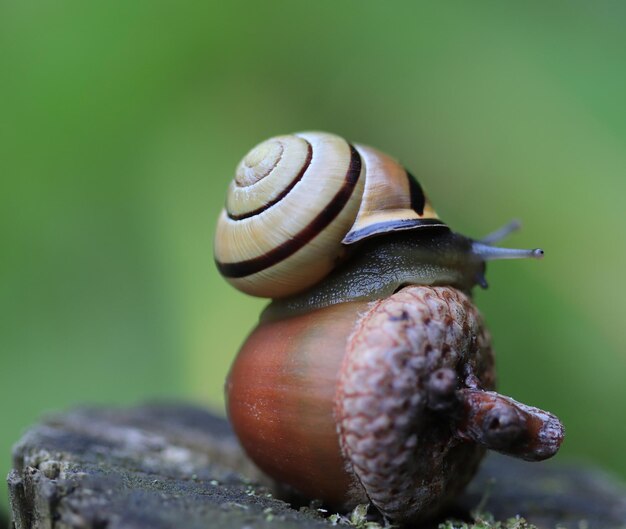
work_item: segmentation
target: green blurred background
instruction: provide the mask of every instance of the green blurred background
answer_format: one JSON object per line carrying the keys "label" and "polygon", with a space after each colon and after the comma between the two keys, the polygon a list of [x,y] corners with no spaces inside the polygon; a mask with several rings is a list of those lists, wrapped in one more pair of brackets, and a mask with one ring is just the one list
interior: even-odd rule
{"label": "green blurred background", "polygon": [[524,219],[524,230],[506,243],[516,246],[542,246],[547,252],[544,262],[500,262],[489,266],[490,289],[475,296],[491,328],[498,354],[501,391],[559,414],[568,430],[560,459],[577,458],[595,462],[626,477],[626,383],[626,297],[624,219],[626,211],[626,4],[618,2],[299,2],[169,2],[152,0],[129,2],[0,2],[0,205],[2,248],[0,263],[0,476],[9,472],[10,448],[27,426],[44,413],[86,403],[126,404],[156,398],[189,399],[222,411],[222,384],[230,362],[265,302],[233,291],[216,273],[211,250],[215,220],[236,163],[251,146],[272,135],[306,129],[328,130],[377,147],[401,159],[420,179],[442,217],[456,230],[477,237],[516,217]]}

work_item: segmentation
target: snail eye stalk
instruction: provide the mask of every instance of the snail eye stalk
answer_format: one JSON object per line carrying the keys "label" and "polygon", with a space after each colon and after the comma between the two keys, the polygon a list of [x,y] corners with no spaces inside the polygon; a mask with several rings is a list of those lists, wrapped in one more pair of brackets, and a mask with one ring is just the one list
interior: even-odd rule
{"label": "snail eye stalk", "polygon": [[476,241],[472,243],[472,253],[485,261],[488,261],[502,259],[526,259],[524,258],[541,259],[544,255],[544,251],[538,248],[534,249],[519,249],[495,247]]}
{"label": "snail eye stalk", "polygon": [[501,241],[513,233],[521,228],[521,221],[515,219],[478,241],[472,241],[472,248],[471,252],[485,261],[504,259],[523,259],[527,258],[540,259],[544,257],[544,251],[538,248],[534,249],[518,249],[495,247],[494,244]]}
{"label": "snail eye stalk", "polygon": [[479,242],[484,243],[482,244],[492,245],[501,241],[505,239],[510,235],[515,232],[520,230],[522,226],[522,222],[518,219],[514,219],[510,221],[510,222],[491,233],[481,239]]}

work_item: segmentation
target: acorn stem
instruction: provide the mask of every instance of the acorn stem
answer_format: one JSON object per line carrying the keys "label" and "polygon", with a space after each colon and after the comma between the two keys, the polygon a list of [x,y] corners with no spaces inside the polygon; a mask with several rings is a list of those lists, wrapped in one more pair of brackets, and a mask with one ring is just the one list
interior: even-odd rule
{"label": "acorn stem", "polygon": [[456,435],[462,439],[471,440],[488,448],[507,455],[530,461],[538,461],[546,459],[556,454],[564,437],[564,429],[557,417],[543,410],[525,405],[495,392],[465,388],[455,391],[460,405],[460,416],[458,421]]}
{"label": "acorn stem", "polygon": [[472,244],[472,253],[478,256],[485,261],[501,259],[521,259],[528,258],[541,259],[544,255],[544,251],[541,249],[519,249],[495,247],[481,242],[474,241]]}
{"label": "acorn stem", "polygon": [[501,241],[508,237],[512,233],[521,229],[522,225],[521,221],[518,219],[512,219],[509,223],[490,233],[481,239],[480,242],[484,244],[491,245]]}

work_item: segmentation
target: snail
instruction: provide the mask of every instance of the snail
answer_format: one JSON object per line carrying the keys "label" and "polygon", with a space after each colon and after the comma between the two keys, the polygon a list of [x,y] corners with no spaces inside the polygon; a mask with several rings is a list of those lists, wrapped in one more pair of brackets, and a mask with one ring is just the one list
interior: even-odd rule
{"label": "snail", "polygon": [[504,258],[541,258],[543,251],[500,248],[493,245],[519,226],[513,223],[478,241],[455,233],[440,219],[417,180],[404,167],[384,153],[328,133],[308,132],[271,138],[252,149],[239,164],[218,221],[214,247],[216,266],[228,282],[245,293],[272,299],[236,357],[226,383],[227,415],[246,453],[264,473],[305,498],[321,500],[334,509],[348,509],[365,502],[374,505],[386,519],[399,524],[412,523],[435,516],[464,488],[476,471],[487,448],[534,462],[556,454],[565,434],[558,417],[497,393],[490,336],[470,294],[475,285],[486,287],[485,261]]}

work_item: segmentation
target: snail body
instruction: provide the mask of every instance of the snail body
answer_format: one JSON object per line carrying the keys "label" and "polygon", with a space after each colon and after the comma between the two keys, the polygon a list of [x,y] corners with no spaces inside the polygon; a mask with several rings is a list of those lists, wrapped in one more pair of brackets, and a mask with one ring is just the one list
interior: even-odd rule
{"label": "snail body", "polygon": [[494,363],[489,334],[470,296],[475,284],[485,287],[485,261],[498,258],[541,257],[542,251],[496,248],[492,244],[510,232],[512,225],[478,242],[451,231],[438,217],[419,184],[398,162],[378,151],[326,133],[303,133],[273,138],[254,148],[240,164],[218,224],[215,246],[216,265],[230,283],[249,294],[274,298],[234,360],[226,385],[227,411],[234,429],[248,455],[266,474],[304,496],[343,510],[368,501],[394,523],[415,522],[435,515],[469,482],[487,448],[529,460],[541,460],[556,454],[563,437],[563,427],[555,416],[496,393]]}

